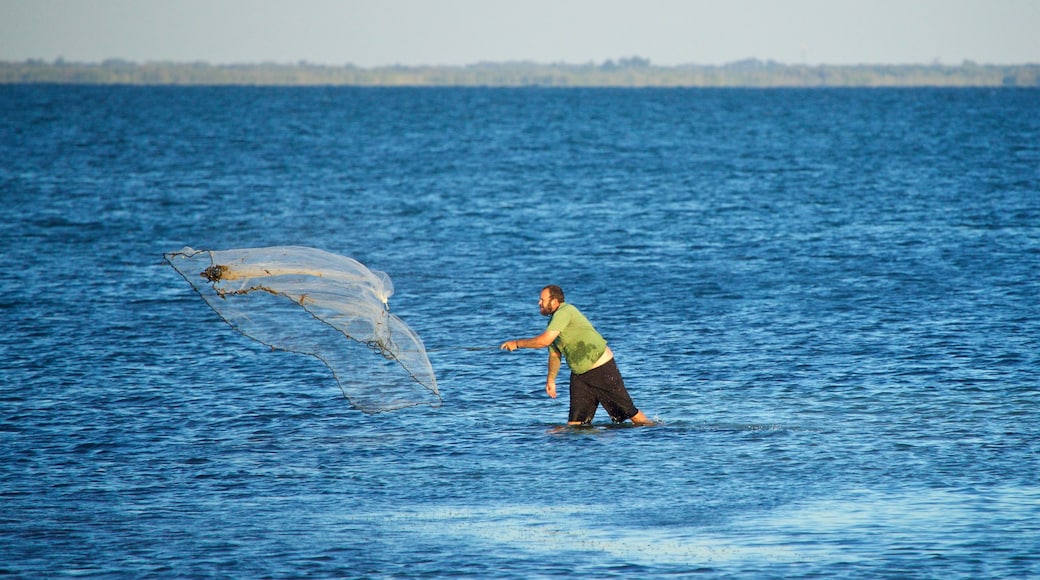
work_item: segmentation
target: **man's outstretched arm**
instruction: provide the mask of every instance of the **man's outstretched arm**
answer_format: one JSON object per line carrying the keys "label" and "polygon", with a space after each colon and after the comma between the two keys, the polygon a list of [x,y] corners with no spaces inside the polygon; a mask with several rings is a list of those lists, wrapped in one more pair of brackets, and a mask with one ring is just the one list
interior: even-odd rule
{"label": "man's outstretched arm", "polygon": [[559,330],[547,330],[541,334],[532,338],[512,340],[502,343],[500,348],[503,350],[513,351],[522,348],[529,348],[536,349],[545,348],[551,345],[560,334]]}

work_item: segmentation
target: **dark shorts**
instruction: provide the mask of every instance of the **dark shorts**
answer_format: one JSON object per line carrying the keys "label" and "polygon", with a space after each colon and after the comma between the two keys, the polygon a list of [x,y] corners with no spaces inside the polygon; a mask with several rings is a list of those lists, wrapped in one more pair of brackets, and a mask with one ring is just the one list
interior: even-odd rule
{"label": "dark shorts", "polygon": [[570,401],[569,422],[591,423],[596,412],[598,405],[602,405],[614,422],[622,422],[636,415],[638,411],[626,389],[623,380],[614,360],[612,359],[606,363],[583,374],[571,373],[569,385]]}

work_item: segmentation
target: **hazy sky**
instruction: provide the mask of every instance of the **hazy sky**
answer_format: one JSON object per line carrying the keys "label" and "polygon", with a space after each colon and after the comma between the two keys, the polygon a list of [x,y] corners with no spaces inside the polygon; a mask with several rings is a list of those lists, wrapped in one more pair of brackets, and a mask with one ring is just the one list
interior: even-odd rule
{"label": "hazy sky", "polygon": [[0,0],[0,60],[19,61],[32,58],[95,62],[115,57],[133,61],[207,61],[212,63],[307,62],[337,65],[351,63],[366,67],[395,64],[463,65],[486,61],[519,61],[584,63],[639,56],[659,65],[721,64],[751,57],[793,64],[960,63],[966,59],[985,64],[1040,63],[1040,0],[278,0]]}

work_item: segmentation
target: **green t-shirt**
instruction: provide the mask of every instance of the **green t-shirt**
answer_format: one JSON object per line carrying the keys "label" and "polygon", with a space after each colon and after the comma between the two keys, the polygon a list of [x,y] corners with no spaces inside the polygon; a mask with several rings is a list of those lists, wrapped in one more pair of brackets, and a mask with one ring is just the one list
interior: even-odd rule
{"label": "green t-shirt", "polygon": [[564,356],[571,371],[577,374],[581,374],[590,370],[606,350],[607,344],[605,340],[595,329],[583,314],[575,306],[565,303],[560,305],[549,321],[547,330],[555,330],[561,332],[550,347]]}

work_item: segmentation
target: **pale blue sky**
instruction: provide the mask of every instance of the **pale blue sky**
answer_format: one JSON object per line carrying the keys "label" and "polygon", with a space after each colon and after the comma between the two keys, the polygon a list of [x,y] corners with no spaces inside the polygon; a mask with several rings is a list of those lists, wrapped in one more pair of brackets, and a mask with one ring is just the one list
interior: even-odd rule
{"label": "pale blue sky", "polygon": [[212,63],[307,62],[337,65],[351,63],[366,67],[396,64],[464,65],[485,61],[518,61],[584,63],[639,56],[660,65],[725,63],[751,57],[795,64],[960,63],[966,59],[985,64],[1040,63],[1040,0],[282,0],[0,0],[0,60],[19,61],[32,58],[95,62],[114,57],[136,61],[207,61]]}

